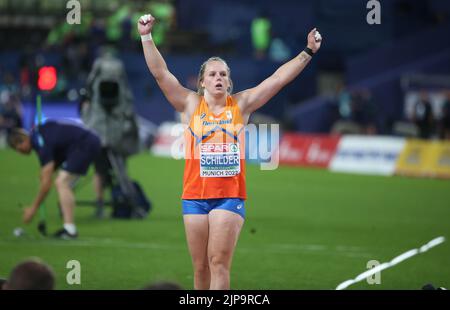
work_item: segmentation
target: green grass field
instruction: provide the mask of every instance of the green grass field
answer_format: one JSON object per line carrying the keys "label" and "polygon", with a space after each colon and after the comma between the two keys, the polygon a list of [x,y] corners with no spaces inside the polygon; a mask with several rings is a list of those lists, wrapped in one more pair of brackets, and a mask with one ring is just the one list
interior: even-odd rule
{"label": "green grass field", "polygon": [[[257,166],[249,165],[247,175],[248,190],[247,217],[234,257],[232,275],[232,289],[335,289],[338,284],[365,271],[367,262],[374,259],[384,263],[410,249],[416,248],[439,236],[450,237],[450,182],[441,180],[375,177],[331,173],[321,170],[281,167],[274,171],[261,171]],[[1,150],[0,158],[0,277],[5,277],[17,262],[31,256],[38,256],[51,265],[57,273],[57,289],[135,289],[157,280],[175,280],[188,289],[192,288],[192,271],[184,234],[180,202],[183,161],[157,158],[145,154],[134,157],[129,163],[130,175],[141,183],[154,205],[154,210],[146,220],[97,220],[93,218],[94,208],[77,207],[76,217],[80,238],[75,241],[64,241],[41,237],[37,232],[36,221],[26,227],[21,222],[19,203],[30,204],[36,192],[38,183],[38,165],[36,156],[21,156],[9,151]],[[354,285],[349,289],[419,289],[427,282],[450,288],[450,239],[442,244],[381,273],[381,285],[369,285],[365,281]],[[56,206],[56,193],[54,189],[46,201],[49,231],[54,232],[61,224]],[[81,263],[81,285],[67,285],[66,280],[66,262],[74,259]],[[77,200],[93,199],[93,191],[90,182],[77,192]],[[18,226],[26,228],[26,235],[20,238],[14,237],[11,231]]]}

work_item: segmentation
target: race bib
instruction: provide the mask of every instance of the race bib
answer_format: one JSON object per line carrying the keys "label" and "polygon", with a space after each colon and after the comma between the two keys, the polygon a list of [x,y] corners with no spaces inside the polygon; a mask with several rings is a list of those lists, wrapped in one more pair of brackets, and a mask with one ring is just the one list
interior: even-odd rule
{"label": "race bib", "polygon": [[240,174],[240,152],[238,143],[200,143],[200,177],[231,177]]}

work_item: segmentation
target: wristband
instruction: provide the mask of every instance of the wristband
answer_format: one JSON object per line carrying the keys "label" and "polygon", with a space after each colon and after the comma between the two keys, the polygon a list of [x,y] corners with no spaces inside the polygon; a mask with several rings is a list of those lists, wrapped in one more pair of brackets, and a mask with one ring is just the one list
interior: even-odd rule
{"label": "wristband", "polygon": [[141,41],[143,42],[148,41],[152,41],[152,36],[150,32],[149,34],[143,35],[141,35]]}
{"label": "wristband", "polygon": [[309,56],[313,57],[314,53],[311,48],[306,47],[303,51],[309,55]]}

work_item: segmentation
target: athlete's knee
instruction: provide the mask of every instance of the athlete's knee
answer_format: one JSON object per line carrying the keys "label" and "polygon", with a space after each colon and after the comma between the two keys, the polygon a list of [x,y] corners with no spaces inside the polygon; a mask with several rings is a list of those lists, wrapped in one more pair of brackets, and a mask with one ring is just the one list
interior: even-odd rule
{"label": "athlete's knee", "polygon": [[58,175],[55,180],[54,182],[55,186],[57,189],[61,189],[65,187],[65,182],[64,178],[60,175]]}
{"label": "athlete's knee", "polygon": [[71,189],[71,180],[70,175],[60,173],[56,178],[54,184],[55,182],[55,186],[59,189]]}
{"label": "athlete's knee", "polygon": [[226,271],[229,269],[230,261],[230,254],[226,252],[221,252],[211,255],[209,258],[209,266],[212,271]]}

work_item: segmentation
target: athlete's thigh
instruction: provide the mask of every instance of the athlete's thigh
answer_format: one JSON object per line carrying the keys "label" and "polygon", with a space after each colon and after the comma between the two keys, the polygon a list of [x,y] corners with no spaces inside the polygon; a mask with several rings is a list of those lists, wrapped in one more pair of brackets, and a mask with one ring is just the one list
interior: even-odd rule
{"label": "athlete's thigh", "polygon": [[208,241],[209,229],[208,214],[184,214],[183,217],[187,241],[190,253],[194,262],[199,262],[207,257],[207,247]]}
{"label": "athlete's thigh", "polygon": [[244,220],[241,215],[227,210],[216,209],[209,212],[209,230],[208,253],[209,256],[221,256],[226,259],[230,259],[234,251]]}

